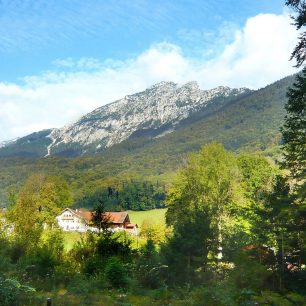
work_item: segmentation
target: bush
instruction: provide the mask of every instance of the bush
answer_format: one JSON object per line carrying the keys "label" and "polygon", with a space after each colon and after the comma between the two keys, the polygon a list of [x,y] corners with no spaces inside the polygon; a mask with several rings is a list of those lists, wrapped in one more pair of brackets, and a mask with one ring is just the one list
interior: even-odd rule
{"label": "bush", "polygon": [[31,278],[49,277],[53,275],[56,264],[56,260],[48,251],[48,250],[41,248],[37,248],[35,251],[23,257],[19,260],[19,264],[21,268],[24,267],[27,276]]}
{"label": "bush", "polygon": [[1,277],[0,278],[0,296],[1,306],[13,306],[26,303],[29,305],[31,304],[28,304],[32,299],[35,289],[31,287],[20,284],[17,280],[13,279],[5,279]]}
{"label": "bush", "polygon": [[111,257],[107,262],[105,270],[105,274],[107,279],[111,285],[112,287],[119,288],[126,287],[128,282],[128,279],[127,270],[123,263],[117,258],[115,257]]}
{"label": "bush", "polygon": [[89,257],[84,263],[82,267],[82,271],[88,276],[94,275],[97,274],[103,270],[103,265],[104,267],[103,261],[100,257],[96,256],[91,256],[93,257]]}
{"label": "bush", "polygon": [[121,236],[110,235],[112,236],[102,237],[100,238],[97,243],[97,252],[100,256],[105,257],[118,256],[122,258],[129,259],[131,255],[132,251],[131,250],[131,244],[130,240],[122,241],[120,240]]}

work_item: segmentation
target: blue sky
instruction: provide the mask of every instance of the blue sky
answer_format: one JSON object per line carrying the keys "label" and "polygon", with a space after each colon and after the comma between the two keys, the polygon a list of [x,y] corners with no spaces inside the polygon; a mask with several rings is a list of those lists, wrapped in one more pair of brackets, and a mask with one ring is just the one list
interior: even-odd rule
{"label": "blue sky", "polygon": [[102,1],[90,0],[86,1],[66,0],[5,0],[0,2],[0,54],[1,62],[0,81],[18,82],[24,75],[35,74],[48,69],[56,69],[52,64],[55,59],[72,57],[76,59],[86,57],[96,58],[102,60],[110,58],[123,60],[136,55],[147,49],[151,44],[165,41],[179,45],[186,56],[200,56],[203,49],[212,47],[220,51],[223,45],[230,41],[234,29],[243,26],[247,18],[262,13],[273,13],[280,14],[283,9],[283,1],[275,0],[196,1],[192,0],[186,1],[179,0],[173,1],[166,0],[134,1]]}
{"label": "blue sky", "polygon": [[59,127],[76,119],[81,115],[97,107],[126,95],[141,90],[159,81],[169,80],[182,83],[196,79],[204,90],[220,85],[258,88],[296,71],[288,61],[296,39],[295,29],[291,26],[288,12],[284,7],[284,1],[276,0],[225,0],[221,1],[169,0],[135,0],[131,1],[109,0],[47,0],[0,0],[0,141],[24,135],[35,130],[52,127]]}

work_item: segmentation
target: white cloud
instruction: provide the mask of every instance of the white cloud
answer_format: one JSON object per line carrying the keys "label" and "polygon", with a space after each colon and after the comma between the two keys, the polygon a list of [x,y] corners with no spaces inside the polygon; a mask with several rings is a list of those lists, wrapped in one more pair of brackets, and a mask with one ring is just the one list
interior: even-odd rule
{"label": "white cloud", "polygon": [[180,83],[196,80],[204,90],[221,85],[227,85],[233,87],[244,87],[259,88],[294,72],[293,63],[289,61],[290,54],[296,42],[297,34],[288,15],[284,13],[283,15],[262,14],[248,19],[244,28],[235,33],[233,41],[224,47],[224,50],[207,62],[200,58],[189,58],[184,55],[180,47],[166,42],[155,45],[136,57],[123,61],[108,60],[103,62],[91,58],[87,59],[83,58],[75,61],[71,58],[58,60],[54,62],[58,67],[63,67],[63,72],[46,72],[40,75],[25,78],[23,86],[0,83],[0,141],[20,136],[45,128],[61,126],[76,119],[83,114],[95,108],[120,98],[127,94],[131,94],[144,89],[153,84],[160,81],[172,81]]}

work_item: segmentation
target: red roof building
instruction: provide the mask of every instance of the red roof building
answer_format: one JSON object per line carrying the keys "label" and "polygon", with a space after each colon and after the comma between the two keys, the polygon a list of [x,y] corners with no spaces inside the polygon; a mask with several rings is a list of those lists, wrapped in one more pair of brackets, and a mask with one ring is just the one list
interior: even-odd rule
{"label": "red roof building", "polygon": [[[91,221],[93,216],[93,212],[83,208],[72,210],[74,209],[66,208],[57,218],[59,227],[66,231],[77,231],[81,232],[92,231],[98,230],[93,226]],[[131,222],[127,211],[120,212],[105,212],[105,215],[108,220],[110,227],[113,231],[125,230],[137,236],[138,232],[138,228],[137,224]]]}

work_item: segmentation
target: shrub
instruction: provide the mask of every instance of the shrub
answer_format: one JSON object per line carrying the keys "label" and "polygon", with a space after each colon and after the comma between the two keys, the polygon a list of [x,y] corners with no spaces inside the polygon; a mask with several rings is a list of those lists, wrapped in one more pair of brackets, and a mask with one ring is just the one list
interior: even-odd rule
{"label": "shrub", "polygon": [[127,270],[123,263],[117,258],[115,257],[111,257],[107,262],[105,270],[105,274],[107,279],[111,285],[112,287],[119,288],[126,287],[128,282]]}
{"label": "shrub", "polygon": [[96,274],[97,274],[103,270],[103,262],[101,258],[97,256],[91,256],[93,257],[89,257],[84,263],[82,267],[82,271],[87,275],[90,276]]}
{"label": "shrub", "polygon": [[0,278],[0,296],[1,306],[10,306],[22,304],[27,303],[29,306],[28,302],[30,302],[35,290],[34,288],[20,284],[17,280],[13,279],[5,279],[1,277]]}

